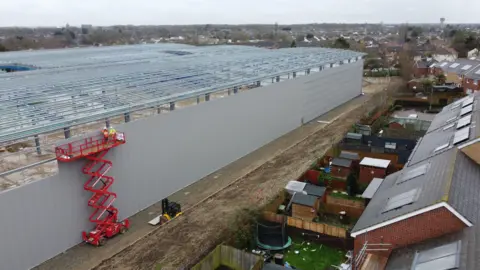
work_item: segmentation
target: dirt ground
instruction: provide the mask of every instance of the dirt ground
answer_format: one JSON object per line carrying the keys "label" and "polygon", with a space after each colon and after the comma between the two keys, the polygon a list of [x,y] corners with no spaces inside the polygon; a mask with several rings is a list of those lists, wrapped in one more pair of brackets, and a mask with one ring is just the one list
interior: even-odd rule
{"label": "dirt ground", "polygon": [[367,109],[371,109],[384,99],[375,93],[385,89],[387,81],[363,84],[366,95],[357,98],[335,109],[323,116],[284,136],[212,174],[190,186],[172,195],[170,199],[180,202],[185,213],[174,221],[161,227],[153,227],[146,223],[161,212],[160,203],[156,204],[130,218],[133,227],[127,234],[111,239],[103,248],[96,248],[83,244],[77,246],[33,269],[65,270],[76,269],[153,269],[158,263],[178,269],[192,264],[197,261],[215,245],[227,226],[229,221],[239,209],[246,207],[257,207],[266,203],[282,189],[288,181],[296,178],[303,172],[334,143],[341,139],[345,131],[362,116]]}

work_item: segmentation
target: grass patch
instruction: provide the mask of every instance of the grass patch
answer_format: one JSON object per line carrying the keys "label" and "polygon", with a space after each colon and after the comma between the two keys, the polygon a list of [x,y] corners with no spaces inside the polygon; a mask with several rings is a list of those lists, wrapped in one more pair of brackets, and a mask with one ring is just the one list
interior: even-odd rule
{"label": "grass patch", "polygon": [[363,202],[364,200],[364,198],[353,196],[346,195],[339,192],[337,193],[336,193],[333,192],[329,194],[330,196],[338,198],[346,199],[348,200],[359,201]]}
{"label": "grass patch", "polygon": [[[299,239],[294,239],[292,245],[289,249],[285,254],[285,261],[291,265],[301,270],[322,270],[327,269],[332,265],[339,265],[344,262],[345,258],[345,253],[344,251],[331,248],[324,245],[306,241]],[[298,254],[294,253],[298,250]]]}

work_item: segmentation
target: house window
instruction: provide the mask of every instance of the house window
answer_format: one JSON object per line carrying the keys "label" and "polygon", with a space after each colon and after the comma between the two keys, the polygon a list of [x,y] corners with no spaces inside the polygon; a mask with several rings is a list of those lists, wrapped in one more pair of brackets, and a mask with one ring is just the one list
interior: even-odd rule
{"label": "house window", "polygon": [[430,249],[419,252],[417,250],[412,266],[411,270],[429,270],[433,269],[440,270],[450,270],[459,268],[461,244],[461,241],[458,241]]}
{"label": "house window", "polygon": [[396,148],[396,143],[394,142],[386,142],[385,144],[385,148],[387,149],[391,149],[395,150]]}

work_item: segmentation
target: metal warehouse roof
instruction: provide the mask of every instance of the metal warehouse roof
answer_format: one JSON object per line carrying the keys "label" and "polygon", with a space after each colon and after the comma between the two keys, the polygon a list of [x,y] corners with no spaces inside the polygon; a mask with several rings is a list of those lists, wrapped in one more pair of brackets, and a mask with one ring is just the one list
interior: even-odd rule
{"label": "metal warehouse roof", "polygon": [[296,71],[300,71],[363,56],[363,54],[350,51],[320,48],[293,48],[274,50],[243,46],[206,46],[200,47],[175,44],[157,44],[153,45],[139,45],[16,52],[0,53],[0,65],[15,64],[37,68],[36,70],[11,73],[0,73],[0,143],[90,122],[187,98],[249,84]]}

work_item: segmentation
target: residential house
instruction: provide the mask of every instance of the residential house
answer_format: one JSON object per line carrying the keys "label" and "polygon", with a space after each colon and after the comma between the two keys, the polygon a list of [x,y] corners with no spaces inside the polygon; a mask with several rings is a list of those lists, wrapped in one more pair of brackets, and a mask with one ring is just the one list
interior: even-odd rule
{"label": "residential house", "polygon": [[437,75],[443,73],[446,78],[446,82],[451,82],[463,87],[466,94],[472,93],[473,91],[478,90],[479,79],[480,73],[480,61],[476,59],[458,59],[454,62],[443,62],[435,64],[435,68],[431,69],[431,73]]}
{"label": "residential house", "polygon": [[420,60],[425,57],[429,57],[431,58],[437,62],[442,62],[447,61],[451,62],[455,61],[458,57],[457,53],[444,48],[432,46],[431,47],[419,50],[416,50],[416,52],[414,56],[414,61],[416,61]]}
{"label": "residential house", "polygon": [[430,58],[423,58],[419,60],[416,60],[413,65],[413,73],[414,77],[419,78],[428,76],[431,72],[430,71],[430,66],[438,62]]}
{"label": "residential house", "polygon": [[359,158],[362,159],[366,157],[389,160],[394,168],[401,169],[408,159],[416,144],[416,140],[408,139],[385,137],[380,137],[373,135],[366,135],[358,134],[361,136],[352,136],[347,134],[343,141],[339,143],[339,147],[343,150],[358,154]]}
{"label": "residential house", "polygon": [[360,164],[359,177],[358,182],[364,184],[368,184],[375,178],[384,178],[387,174],[387,170],[390,164],[390,160],[379,159],[366,157],[361,160]]}
{"label": "residential house", "polygon": [[[376,269],[459,269],[463,270],[480,269],[480,252],[478,238],[480,234],[480,162],[480,126],[474,124],[480,120],[480,93],[462,99],[445,107],[435,118],[426,134],[416,146],[404,169],[386,177],[382,182],[352,231],[351,236],[355,238],[355,255],[368,253],[370,258],[388,258]],[[369,245],[382,244],[381,248],[368,248]],[[355,269],[360,269],[358,264]]]}
{"label": "residential house", "polygon": [[464,76],[463,87],[465,88],[465,92],[466,94],[470,94],[475,91],[480,91],[480,60],[478,65],[474,68],[469,70]]}

